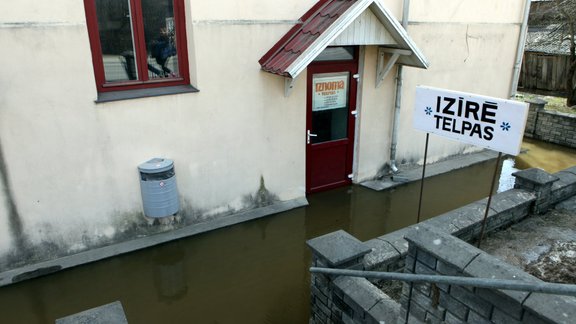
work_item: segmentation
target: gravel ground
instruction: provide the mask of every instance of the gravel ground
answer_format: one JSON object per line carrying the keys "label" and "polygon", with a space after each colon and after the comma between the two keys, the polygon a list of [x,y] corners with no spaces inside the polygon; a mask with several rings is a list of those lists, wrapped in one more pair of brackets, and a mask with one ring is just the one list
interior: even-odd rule
{"label": "gravel ground", "polygon": [[506,229],[488,236],[481,245],[483,250],[547,282],[565,283],[576,284],[576,196],[556,206],[556,208],[543,215],[534,215]]}

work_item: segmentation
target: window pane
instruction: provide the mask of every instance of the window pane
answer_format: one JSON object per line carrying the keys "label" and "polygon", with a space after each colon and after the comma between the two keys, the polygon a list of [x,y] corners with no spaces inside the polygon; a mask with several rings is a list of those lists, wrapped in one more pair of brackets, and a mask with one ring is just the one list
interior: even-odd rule
{"label": "window pane", "polygon": [[133,31],[131,21],[131,12],[128,0],[96,0],[96,6],[97,12],[99,33],[104,66],[105,78],[107,82],[134,80],[138,78],[134,53]]}
{"label": "window pane", "polygon": [[326,61],[354,60],[354,46],[346,46],[344,47],[328,47],[321,52],[314,60],[315,62]]}
{"label": "window pane", "polygon": [[173,0],[142,0],[142,7],[146,47],[148,51],[148,73],[149,79],[172,77],[179,77],[179,73],[176,38],[176,32],[174,22]]}
{"label": "window pane", "polygon": [[313,112],[312,121],[312,132],[318,136],[311,138],[312,144],[320,143],[342,139],[347,137],[348,109],[346,108],[340,108]]}
{"label": "window pane", "polygon": [[318,135],[312,138],[313,144],[342,139],[347,137],[349,110],[348,96],[349,72],[343,72],[341,73],[334,73],[314,74],[313,77],[312,91],[313,95],[312,104],[312,133]]}

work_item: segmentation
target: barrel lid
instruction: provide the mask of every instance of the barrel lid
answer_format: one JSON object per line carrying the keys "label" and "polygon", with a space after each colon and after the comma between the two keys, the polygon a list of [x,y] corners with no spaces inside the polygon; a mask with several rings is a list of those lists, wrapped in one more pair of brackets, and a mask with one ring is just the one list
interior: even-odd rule
{"label": "barrel lid", "polygon": [[153,174],[162,172],[167,171],[173,168],[173,160],[161,158],[154,158],[150,160],[143,163],[138,166],[138,169],[143,173]]}

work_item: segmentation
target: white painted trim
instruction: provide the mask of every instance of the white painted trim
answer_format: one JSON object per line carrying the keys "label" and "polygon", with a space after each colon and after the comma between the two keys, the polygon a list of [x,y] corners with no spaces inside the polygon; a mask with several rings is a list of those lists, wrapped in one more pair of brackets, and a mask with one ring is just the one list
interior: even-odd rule
{"label": "white painted trim", "polygon": [[413,54],[410,50],[397,49],[395,48],[380,47],[379,50],[379,52],[402,55],[409,56]]}
{"label": "white painted trim", "polygon": [[290,96],[293,91],[294,85],[296,80],[294,78],[286,77],[284,78],[285,84],[285,96],[286,98]]}
{"label": "white painted trim", "polygon": [[380,19],[369,9],[363,11],[349,26],[340,33],[330,45],[331,46],[370,45],[386,45],[391,46],[398,45],[395,39],[380,21]]}
{"label": "white painted trim", "polygon": [[352,171],[353,177],[352,179],[353,183],[357,183],[359,176],[359,171],[360,136],[362,113],[362,107],[363,91],[362,93],[363,85],[365,62],[365,46],[360,46],[359,50],[358,71],[359,76],[357,84],[356,101],[356,105],[355,109],[357,113],[355,117],[355,126],[353,156],[353,160]]}
{"label": "white painted trim", "polygon": [[376,82],[376,88],[378,88],[381,84],[387,75],[391,70],[396,63],[401,54],[397,53],[394,53],[387,63],[385,67],[383,63],[384,61],[384,52],[379,50],[378,57],[377,69]]}
{"label": "white painted trim", "polygon": [[287,68],[286,72],[293,78],[297,76],[330,44],[367,9],[370,8],[375,15],[398,42],[400,46],[405,47],[413,53],[407,59],[403,56],[400,60],[400,63],[421,68],[427,68],[429,64],[424,56],[404,29],[396,19],[381,2],[381,0],[360,0],[342,15],[317,39]]}
{"label": "white painted trim", "polygon": [[[415,64],[410,64],[410,65],[426,69],[429,65],[428,61],[420,50],[416,45],[407,32],[386,7],[382,4],[381,0],[374,0],[372,3],[371,8],[376,15],[381,14],[384,16],[383,17],[379,17],[384,24],[389,23],[391,28],[400,36],[401,40],[396,39],[401,45],[405,45],[413,52],[413,56],[416,60]],[[392,31],[390,31],[393,35]]]}
{"label": "white painted trim", "polygon": [[348,9],[346,13],[342,15],[317,39],[285,70],[290,76],[294,77],[298,75],[335,39],[340,35],[340,33],[352,23],[363,11],[367,9],[370,4],[374,0],[360,0]]}

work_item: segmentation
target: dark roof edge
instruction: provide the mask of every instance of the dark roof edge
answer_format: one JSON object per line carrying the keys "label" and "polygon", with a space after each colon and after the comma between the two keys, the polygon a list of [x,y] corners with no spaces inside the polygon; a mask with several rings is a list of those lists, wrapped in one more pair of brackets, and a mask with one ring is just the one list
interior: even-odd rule
{"label": "dark roof edge", "polygon": [[[311,8],[299,19],[299,23],[294,26],[269,50],[264,54],[258,62],[259,62],[261,66],[265,65],[267,61],[271,58],[282,49],[283,45],[289,42],[297,33],[296,33],[302,26],[304,22],[308,19],[316,12],[322,9],[325,5],[332,0],[320,0]],[[279,74],[274,72],[266,70],[268,72]]]}

